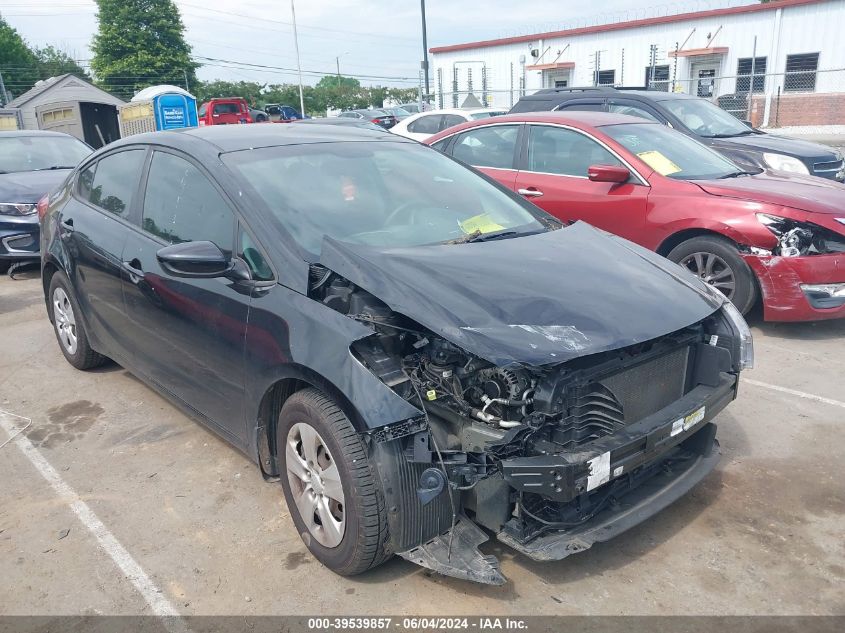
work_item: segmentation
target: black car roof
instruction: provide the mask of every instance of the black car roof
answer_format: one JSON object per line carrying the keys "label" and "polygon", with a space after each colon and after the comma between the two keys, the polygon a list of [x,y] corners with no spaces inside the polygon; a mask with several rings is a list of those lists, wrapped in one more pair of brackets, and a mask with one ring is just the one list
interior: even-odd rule
{"label": "black car roof", "polygon": [[657,102],[662,101],[681,99],[698,99],[699,97],[692,95],[654,90],[638,90],[618,89],[611,87],[583,87],[585,88],[543,89],[533,94],[521,97],[519,101],[536,101],[562,103],[571,99],[578,99],[592,97],[630,97]]}
{"label": "black car roof", "polygon": [[141,143],[163,145],[185,150],[199,147],[221,153],[264,147],[317,143],[325,143],[351,141],[369,141],[388,138],[396,142],[415,142],[389,133],[351,126],[286,123],[254,124],[205,126],[176,131],[153,132],[130,136],[110,144],[108,148]]}

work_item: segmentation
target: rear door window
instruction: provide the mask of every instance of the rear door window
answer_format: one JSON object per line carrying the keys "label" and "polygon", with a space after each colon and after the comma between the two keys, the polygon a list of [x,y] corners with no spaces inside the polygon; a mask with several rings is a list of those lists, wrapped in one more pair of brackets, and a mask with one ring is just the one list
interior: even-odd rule
{"label": "rear door window", "polygon": [[183,158],[164,152],[154,152],[148,176],[144,201],[142,223],[143,230],[171,244],[192,241],[212,241],[225,253],[230,254],[233,250],[234,228],[234,215],[228,204],[206,176],[194,165]]}
{"label": "rear door window", "polygon": [[493,126],[476,128],[463,133],[457,137],[452,150],[453,157],[467,164],[478,167],[485,167],[503,169],[512,169],[514,165],[514,157],[519,129],[519,125],[497,125]]}
{"label": "rear door window", "polygon": [[108,155],[81,172],[79,177],[78,194],[93,205],[118,216],[127,217],[130,211],[146,155],[146,149],[133,149]]}
{"label": "rear door window", "polygon": [[408,131],[412,133],[433,135],[443,129],[440,125],[442,115],[440,114],[424,115],[409,124],[408,125]]}
{"label": "rear door window", "polygon": [[626,100],[614,100],[609,103],[608,108],[609,112],[633,116],[660,123],[663,123],[650,108],[642,104]]}
{"label": "rear door window", "polygon": [[528,171],[587,178],[588,168],[592,165],[622,165],[617,158],[595,140],[584,134],[565,128],[536,125],[530,126],[528,152]]}
{"label": "rear door window", "polygon": [[438,131],[464,123],[467,120],[458,115],[450,114],[443,115],[439,126],[440,128]]}

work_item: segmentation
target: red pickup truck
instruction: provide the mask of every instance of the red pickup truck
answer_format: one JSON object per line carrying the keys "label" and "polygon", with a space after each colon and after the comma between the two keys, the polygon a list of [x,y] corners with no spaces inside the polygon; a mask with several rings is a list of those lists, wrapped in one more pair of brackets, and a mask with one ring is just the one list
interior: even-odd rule
{"label": "red pickup truck", "polygon": [[198,111],[198,121],[200,126],[212,125],[252,123],[253,120],[249,112],[248,104],[244,98],[236,97],[229,98],[216,98],[202,104]]}

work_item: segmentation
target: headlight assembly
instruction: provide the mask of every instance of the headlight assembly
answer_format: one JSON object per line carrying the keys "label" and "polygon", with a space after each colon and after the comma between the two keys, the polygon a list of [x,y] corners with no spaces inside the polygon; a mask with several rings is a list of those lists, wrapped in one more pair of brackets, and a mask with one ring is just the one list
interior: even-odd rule
{"label": "headlight assembly", "polygon": [[730,302],[725,302],[723,306],[724,313],[733,330],[739,344],[739,360],[738,365],[740,370],[752,369],[754,366],[754,352],[753,337],[750,329],[740,311]]}
{"label": "headlight assembly", "polygon": [[763,224],[778,238],[778,245],[773,253],[780,256],[787,257],[845,252],[845,236],[836,233],[826,228],[810,222],[802,222],[768,214],[758,213],[757,218]]}
{"label": "headlight assembly", "polygon": [[0,215],[6,215],[25,216],[34,214],[36,211],[36,204],[24,203],[0,203]]}
{"label": "headlight assembly", "polygon": [[793,157],[787,155],[774,153],[764,153],[763,156],[764,161],[769,168],[780,171],[809,175],[809,171],[805,164]]}

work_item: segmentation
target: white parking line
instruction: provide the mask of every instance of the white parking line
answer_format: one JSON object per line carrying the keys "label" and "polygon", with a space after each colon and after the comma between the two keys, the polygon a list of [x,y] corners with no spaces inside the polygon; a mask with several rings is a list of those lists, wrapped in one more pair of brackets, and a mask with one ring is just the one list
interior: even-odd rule
{"label": "white parking line", "polygon": [[742,378],[742,382],[759,387],[818,402],[842,408],[845,408],[845,402],[840,401],[804,392],[746,378]]}
{"label": "white parking line", "polygon": [[[0,425],[9,435],[12,441],[53,489],[60,498],[66,502],[79,519],[97,540],[100,546],[109,556],[130,581],[148,604],[153,614],[164,618],[163,624],[172,633],[187,633],[188,629],[178,612],[121,543],[115,537],[90,508],[62,478],[59,474],[19,429],[31,420],[0,409]],[[14,420],[21,421],[16,428]]]}

